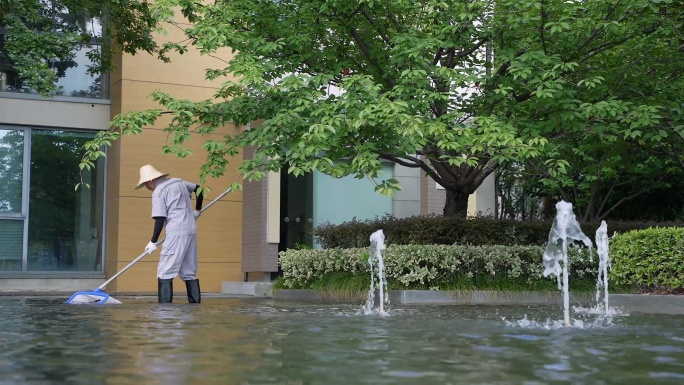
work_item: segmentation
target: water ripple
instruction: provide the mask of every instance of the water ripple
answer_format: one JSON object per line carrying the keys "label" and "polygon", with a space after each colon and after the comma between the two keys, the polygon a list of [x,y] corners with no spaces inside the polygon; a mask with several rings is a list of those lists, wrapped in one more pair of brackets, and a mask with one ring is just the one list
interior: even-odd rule
{"label": "water ripple", "polygon": [[366,317],[359,313],[359,305],[332,305],[289,303],[266,300],[209,299],[198,306],[183,304],[160,305],[151,300],[129,300],[115,307],[68,306],[60,300],[33,298],[0,298],[0,385],[74,384],[78,385],[177,384],[349,384],[362,383],[385,384],[403,383],[438,384],[540,384],[558,381],[573,383],[654,383],[683,380],[684,339],[673,334],[682,327],[680,317],[639,315],[615,318],[611,324],[590,313],[574,321],[570,328],[563,326],[558,307],[507,306],[440,306],[392,307],[390,317]]}

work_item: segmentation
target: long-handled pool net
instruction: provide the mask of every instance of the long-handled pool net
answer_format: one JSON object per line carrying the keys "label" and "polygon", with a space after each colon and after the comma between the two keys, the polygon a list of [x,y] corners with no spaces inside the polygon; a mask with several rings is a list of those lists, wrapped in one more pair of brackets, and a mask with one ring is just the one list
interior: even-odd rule
{"label": "long-handled pool net", "polygon": [[[106,286],[149,253],[145,251],[126,266],[105,282],[96,289],[92,291],[75,292],[66,302],[66,304],[118,304],[122,303],[103,291],[106,287]],[[221,194],[201,210],[200,214],[207,210],[214,204],[231,191],[233,189],[229,188]],[[165,238],[156,243],[159,245],[164,242]]]}

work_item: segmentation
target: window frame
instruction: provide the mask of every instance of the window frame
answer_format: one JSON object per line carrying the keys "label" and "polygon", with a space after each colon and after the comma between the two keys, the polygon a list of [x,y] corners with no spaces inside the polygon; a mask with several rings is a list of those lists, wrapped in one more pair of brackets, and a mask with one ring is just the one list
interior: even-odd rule
{"label": "window frame", "polygon": [[[24,141],[23,145],[22,196],[21,213],[0,213],[0,220],[24,220],[23,224],[21,270],[13,271],[0,271],[0,277],[8,278],[27,277],[35,278],[43,276],[51,278],[60,277],[89,278],[105,278],[106,250],[107,200],[106,198],[107,182],[108,156],[104,157],[102,165],[104,175],[102,187],[102,218],[100,240],[100,249],[101,261],[99,270],[87,271],[78,271],[74,270],[64,271],[34,271],[28,270],[28,243],[30,208],[30,191],[32,134],[34,130],[59,130],[73,132],[95,133],[95,130],[49,127],[0,124],[0,129],[23,131]],[[105,153],[108,154],[108,149],[104,148]]]}

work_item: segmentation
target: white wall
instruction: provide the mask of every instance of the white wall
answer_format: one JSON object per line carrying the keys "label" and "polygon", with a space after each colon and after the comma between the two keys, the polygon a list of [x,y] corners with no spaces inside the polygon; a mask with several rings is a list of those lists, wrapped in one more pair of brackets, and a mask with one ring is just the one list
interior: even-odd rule
{"label": "white wall", "polygon": [[36,95],[31,95],[30,99],[19,94],[7,93],[0,93],[0,123],[11,125],[22,125],[99,130],[105,130],[109,128],[110,114],[110,108],[109,101],[100,101],[88,103],[58,100],[38,100]]}

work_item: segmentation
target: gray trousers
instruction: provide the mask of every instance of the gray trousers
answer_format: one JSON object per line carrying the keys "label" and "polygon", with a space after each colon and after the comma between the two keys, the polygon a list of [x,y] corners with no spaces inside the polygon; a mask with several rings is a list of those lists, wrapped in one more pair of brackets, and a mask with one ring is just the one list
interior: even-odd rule
{"label": "gray trousers", "polygon": [[196,234],[191,235],[168,236],[164,242],[162,247],[158,269],[157,277],[161,279],[172,279],[179,275],[183,281],[196,279],[197,263],[197,251]]}

